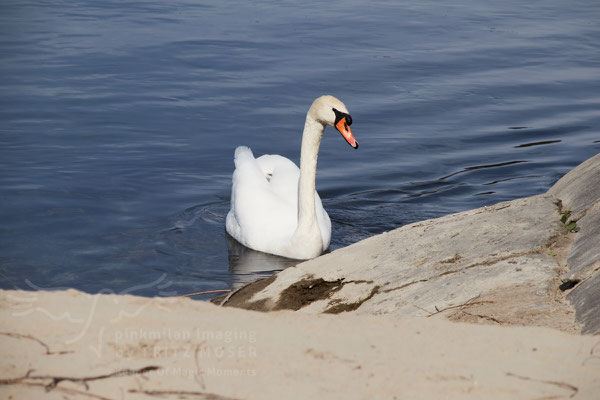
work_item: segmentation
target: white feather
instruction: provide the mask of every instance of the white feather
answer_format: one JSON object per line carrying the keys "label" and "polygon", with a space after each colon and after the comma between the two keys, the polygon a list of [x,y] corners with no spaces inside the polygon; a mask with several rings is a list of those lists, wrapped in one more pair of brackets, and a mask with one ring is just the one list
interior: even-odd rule
{"label": "white feather", "polygon": [[[333,125],[335,117],[332,108],[347,113],[345,106],[338,100],[330,96],[324,96],[314,101],[307,115],[307,121],[304,129],[300,169],[290,160],[279,155],[266,155],[256,158],[248,147],[242,146],[236,148],[234,157],[235,165],[232,181],[231,208],[226,219],[226,230],[234,238],[242,244],[255,250],[291,258],[306,259],[317,256],[329,247],[331,236],[331,222],[314,187],[318,149],[325,124]],[[309,188],[301,191],[300,187]],[[301,168],[304,175],[301,179]],[[304,184],[299,183],[302,178]]]}

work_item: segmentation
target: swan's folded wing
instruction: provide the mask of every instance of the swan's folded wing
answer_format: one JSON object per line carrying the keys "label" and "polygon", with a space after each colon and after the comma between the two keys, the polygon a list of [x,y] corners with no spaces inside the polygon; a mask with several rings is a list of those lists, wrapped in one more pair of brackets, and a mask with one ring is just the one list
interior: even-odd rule
{"label": "swan's folded wing", "polygon": [[271,190],[273,194],[281,198],[281,200],[287,202],[291,208],[297,210],[297,200],[299,172],[299,168],[290,160],[279,155],[264,155],[256,159],[267,179]]}
{"label": "swan's folded wing", "polygon": [[[268,181],[260,164],[247,147],[237,147],[235,154],[235,161],[236,167],[232,180],[231,210],[228,215],[226,224],[227,230],[233,237],[246,246],[259,250],[266,251],[273,242],[280,241],[287,236],[291,237],[297,224],[297,211],[295,207],[295,202],[290,203],[280,195],[273,185]],[[290,188],[294,189],[294,193],[287,193],[295,200],[297,196],[297,172],[295,182]],[[274,161],[276,158],[263,156],[258,159]],[[274,165],[269,165],[275,168],[273,172],[277,173],[278,168]],[[296,170],[298,169],[292,162],[288,160]]]}
{"label": "swan's folded wing", "polygon": [[273,154],[266,154],[257,158],[256,160],[265,175],[273,175],[277,171],[299,171],[299,169],[294,162],[285,157],[279,155]]}

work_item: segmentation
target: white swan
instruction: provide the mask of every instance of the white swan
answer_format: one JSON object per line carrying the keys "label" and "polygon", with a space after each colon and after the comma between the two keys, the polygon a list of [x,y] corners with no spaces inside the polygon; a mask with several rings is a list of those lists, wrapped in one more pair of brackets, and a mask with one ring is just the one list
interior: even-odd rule
{"label": "white swan", "polygon": [[329,247],[331,235],[331,222],[315,189],[315,182],[318,152],[322,136],[326,125],[335,126],[350,145],[355,149],[359,147],[349,127],[352,120],[344,104],[334,97],[326,95],[316,99],[308,111],[302,138],[300,162],[300,170],[290,159],[277,155],[264,155],[255,159],[249,147],[241,146],[235,149],[235,169],[232,180],[231,208],[226,219],[226,230],[234,238],[242,244],[255,250],[296,259],[307,259],[316,257]]}

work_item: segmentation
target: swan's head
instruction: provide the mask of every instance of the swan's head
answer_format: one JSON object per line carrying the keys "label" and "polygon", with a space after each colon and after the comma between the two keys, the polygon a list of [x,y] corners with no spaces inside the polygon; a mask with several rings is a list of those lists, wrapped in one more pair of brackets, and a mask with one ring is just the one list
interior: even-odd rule
{"label": "swan's head", "polygon": [[309,115],[317,121],[324,125],[328,125],[336,128],[341,133],[344,138],[354,149],[358,149],[358,143],[354,137],[350,129],[350,125],[352,124],[352,119],[344,103],[334,97],[329,95],[325,95],[318,98],[314,101],[309,111]]}

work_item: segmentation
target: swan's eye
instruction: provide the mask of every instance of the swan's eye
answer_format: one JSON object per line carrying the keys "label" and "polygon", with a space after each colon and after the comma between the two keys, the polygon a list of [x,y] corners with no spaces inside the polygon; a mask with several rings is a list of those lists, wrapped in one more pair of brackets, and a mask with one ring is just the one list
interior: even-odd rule
{"label": "swan's eye", "polygon": [[338,109],[332,108],[333,113],[334,111],[335,116],[335,120],[334,124],[336,124],[341,120],[342,114],[342,113],[337,110]]}
{"label": "swan's eye", "polygon": [[337,109],[333,108],[332,109],[336,118],[334,124],[337,124],[344,117],[347,124],[347,125],[351,125],[352,123],[352,119],[350,115],[346,113],[338,111]]}

